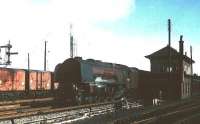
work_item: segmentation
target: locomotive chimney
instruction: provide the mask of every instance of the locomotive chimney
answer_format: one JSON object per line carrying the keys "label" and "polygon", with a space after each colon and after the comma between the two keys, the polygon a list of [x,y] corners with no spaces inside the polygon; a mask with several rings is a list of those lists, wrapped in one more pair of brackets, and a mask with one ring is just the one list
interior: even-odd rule
{"label": "locomotive chimney", "polygon": [[184,52],[184,47],[183,44],[184,46],[184,41],[181,39],[183,39],[183,35],[180,36],[179,47],[179,52],[182,56]]}

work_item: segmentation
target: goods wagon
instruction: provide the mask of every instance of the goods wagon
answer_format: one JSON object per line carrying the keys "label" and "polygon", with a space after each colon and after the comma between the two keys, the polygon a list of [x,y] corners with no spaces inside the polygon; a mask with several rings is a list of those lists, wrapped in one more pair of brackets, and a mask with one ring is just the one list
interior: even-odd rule
{"label": "goods wagon", "polygon": [[28,71],[29,70],[21,69],[5,68],[1,67],[0,70],[0,100],[11,100],[28,98],[47,97],[52,95],[52,77],[52,72],[45,72],[36,70],[32,70]]}
{"label": "goods wagon", "polygon": [[29,74],[30,90],[50,90],[51,88],[51,73],[49,72],[33,71],[30,71]]}
{"label": "goods wagon", "polygon": [[33,97],[31,96],[38,97],[47,97],[52,95],[53,88],[52,84],[53,85],[52,73],[47,71],[29,70],[31,71],[27,71],[27,76],[29,73],[29,97]]}
{"label": "goods wagon", "polygon": [[0,68],[0,91],[21,91],[25,89],[25,71],[23,70],[16,70],[5,68]]}
{"label": "goods wagon", "polygon": [[7,100],[21,98],[23,96],[25,96],[25,91],[24,93],[25,87],[25,74],[26,74],[25,70],[21,69],[2,68],[0,68],[0,100]]}

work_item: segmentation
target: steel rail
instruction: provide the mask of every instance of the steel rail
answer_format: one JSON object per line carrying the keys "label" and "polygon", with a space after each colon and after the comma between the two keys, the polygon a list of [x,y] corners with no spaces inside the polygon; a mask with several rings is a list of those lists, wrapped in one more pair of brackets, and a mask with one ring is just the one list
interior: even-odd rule
{"label": "steel rail", "polygon": [[[0,120],[11,120],[14,124],[15,120],[17,123],[26,123],[43,122],[47,122],[59,120],[64,121],[69,121],[67,122],[79,120],[82,118],[88,118],[93,116],[97,116],[103,114],[111,112],[114,112],[116,108],[115,109],[115,104],[121,102],[119,101],[115,101],[113,102],[109,102],[94,104],[85,105],[69,107],[59,108],[55,108],[47,109],[43,110],[39,109],[32,111],[27,111],[25,115],[25,113],[21,113],[4,117],[0,117]],[[127,103],[126,105],[122,106],[122,109],[135,108],[133,107],[140,107],[139,105],[135,105],[132,103]],[[34,116],[39,119],[27,119],[30,118],[34,118]],[[22,121],[23,119],[27,121]]]}

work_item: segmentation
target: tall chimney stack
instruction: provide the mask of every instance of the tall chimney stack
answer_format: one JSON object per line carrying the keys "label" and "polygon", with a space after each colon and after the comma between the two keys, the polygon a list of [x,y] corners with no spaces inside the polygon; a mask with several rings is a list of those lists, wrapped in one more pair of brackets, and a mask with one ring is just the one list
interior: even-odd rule
{"label": "tall chimney stack", "polygon": [[183,47],[184,41],[181,39],[183,39],[183,35],[180,36],[179,47],[179,52],[182,56],[184,52],[184,45]]}
{"label": "tall chimney stack", "polygon": [[171,21],[172,20],[168,19],[168,42],[169,48],[171,45]]}

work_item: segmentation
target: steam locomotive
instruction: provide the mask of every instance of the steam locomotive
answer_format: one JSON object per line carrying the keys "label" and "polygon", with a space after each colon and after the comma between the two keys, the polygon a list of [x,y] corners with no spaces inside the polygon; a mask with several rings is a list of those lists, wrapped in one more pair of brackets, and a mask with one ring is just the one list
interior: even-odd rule
{"label": "steam locomotive", "polygon": [[53,72],[34,70],[19,69],[9,68],[0,67],[0,101],[24,99],[37,98],[54,97],[57,105],[73,105],[91,103],[108,101],[120,99],[120,98],[129,96],[133,97],[137,88],[137,68],[130,68],[124,65],[103,62],[98,60],[89,59],[85,60],[79,57],[74,58],[70,58],[59,64],[55,67],[55,71]]}
{"label": "steam locomotive", "polygon": [[137,87],[137,78],[135,78],[137,73],[137,68],[130,68],[127,66],[119,64],[109,63],[104,62],[97,60],[90,59],[84,60],[78,56],[74,58],[70,58],[59,64],[55,67],[54,76],[54,83],[58,84],[57,90],[55,98],[61,104],[69,104],[67,105],[82,104],[100,102],[110,101],[120,99],[126,96],[130,96],[131,97],[135,96]]}

